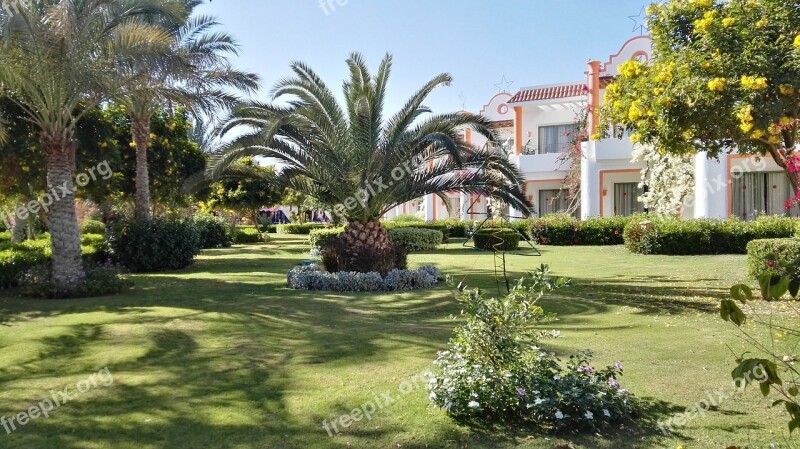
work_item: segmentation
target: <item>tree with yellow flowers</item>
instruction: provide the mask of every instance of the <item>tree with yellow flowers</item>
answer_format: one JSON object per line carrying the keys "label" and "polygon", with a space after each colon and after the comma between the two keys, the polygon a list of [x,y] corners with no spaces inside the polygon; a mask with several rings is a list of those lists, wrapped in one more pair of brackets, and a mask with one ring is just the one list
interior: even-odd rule
{"label": "tree with yellow flowers", "polygon": [[632,142],[655,146],[661,152],[684,155],[703,150],[712,158],[726,152],[770,156],[785,170],[797,196],[791,202],[800,200],[800,149],[798,139],[800,120],[800,12],[794,0],[671,0],[665,3],[653,4],[647,10],[649,27],[653,40],[653,57],[648,65],[632,60],[621,65],[618,79],[607,88],[601,114],[601,124],[594,138],[630,131]]}

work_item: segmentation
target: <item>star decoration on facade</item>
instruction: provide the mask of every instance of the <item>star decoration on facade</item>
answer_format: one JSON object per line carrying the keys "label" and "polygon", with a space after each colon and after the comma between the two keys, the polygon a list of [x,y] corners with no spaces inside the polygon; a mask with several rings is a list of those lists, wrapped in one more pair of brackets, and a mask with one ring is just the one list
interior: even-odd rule
{"label": "star decoration on facade", "polygon": [[510,86],[514,84],[514,82],[512,81],[508,81],[505,75],[503,75],[501,81],[493,86],[498,88],[501,93],[509,93]]}
{"label": "star decoration on facade", "polygon": [[646,28],[646,7],[642,6],[640,11],[637,15],[627,16],[634,24],[632,32],[638,32],[640,36],[645,34]]}

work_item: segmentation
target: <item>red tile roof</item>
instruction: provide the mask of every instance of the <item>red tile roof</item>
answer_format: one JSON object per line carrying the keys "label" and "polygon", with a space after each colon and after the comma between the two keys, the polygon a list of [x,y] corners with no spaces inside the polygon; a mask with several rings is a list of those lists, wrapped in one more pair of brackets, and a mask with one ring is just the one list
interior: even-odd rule
{"label": "red tile roof", "polygon": [[521,90],[510,99],[507,103],[515,103],[563,98],[580,96],[585,95],[585,84],[573,84],[567,85]]}

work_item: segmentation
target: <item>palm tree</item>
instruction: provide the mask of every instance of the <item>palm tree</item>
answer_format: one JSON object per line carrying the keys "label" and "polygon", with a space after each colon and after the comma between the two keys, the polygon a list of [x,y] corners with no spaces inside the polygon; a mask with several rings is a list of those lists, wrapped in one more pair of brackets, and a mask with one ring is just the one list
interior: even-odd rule
{"label": "palm tree", "polygon": [[80,236],[75,208],[74,168],[75,146],[74,134],[76,125],[84,114],[129,80],[119,75],[115,67],[126,58],[139,59],[151,57],[156,46],[166,46],[169,36],[157,28],[142,22],[137,18],[159,14],[180,17],[182,6],[167,0],[27,0],[15,2],[12,7],[1,9],[0,16],[4,44],[0,50],[0,85],[11,99],[23,110],[26,117],[38,130],[40,142],[45,152],[48,190],[52,190],[52,205],[48,206],[52,247],[53,282],[61,288],[68,288],[84,276],[81,260]]}
{"label": "palm tree", "polygon": [[[116,99],[127,108],[131,121],[131,132],[136,149],[135,214],[138,220],[149,220],[151,216],[147,151],[150,138],[150,125],[153,115],[158,109],[174,102],[186,106],[197,116],[228,110],[239,102],[238,97],[228,92],[229,88],[250,92],[258,90],[258,79],[257,75],[234,70],[228,60],[229,55],[238,55],[238,45],[230,35],[214,30],[219,24],[213,17],[200,16],[179,22],[160,21],[160,25],[170,34],[172,41],[167,54],[162,58],[152,61],[133,61],[123,68],[137,82],[128,86]],[[186,8],[190,12],[201,2],[193,0],[186,0]]]}
{"label": "palm tree", "polygon": [[466,192],[498,198],[522,211],[528,211],[532,206],[520,188],[522,177],[517,168],[502,155],[472,147],[461,138],[462,129],[469,128],[491,139],[493,135],[484,118],[469,113],[455,113],[428,115],[431,111],[422,104],[432,91],[451,82],[449,74],[440,74],[428,82],[408,100],[401,110],[388,119],[384,120],[384,104],[392,63],[392,56],[387,53],[374,77],[360,54],[352,54],[347,61],[351,76],[343,88],[344,105],[340,105],[331,91],[309,67],[301,63],[291,64],[295,76],[280,81],[273,90],[273,101],[288,96],[294,97],[284,106],[254,102],[241,106],[220,129],[221,137],[235,129],[237,137],[222,145],[210,161],[207,176],[212,179],[222,176],[228,168],[244,157],[261,156],[274,158],[285,166],[280,176],[285,185],[327,205],[349,222],[343,238],[351,250],[374,248],[381,250],[390,245],[388,234],[378,220],[396,205],[433,193],[443,197],[446,192]]}

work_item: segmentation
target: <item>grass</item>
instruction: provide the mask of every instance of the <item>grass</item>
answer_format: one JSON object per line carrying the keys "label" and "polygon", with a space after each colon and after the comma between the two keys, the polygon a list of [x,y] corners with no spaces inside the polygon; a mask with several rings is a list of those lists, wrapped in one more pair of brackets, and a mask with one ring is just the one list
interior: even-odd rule
{"label": "grass", "polygon": [[[424,389],[401,394],[401,383],[430,367],[437,351],[444,348],[454,325],[449,317],[458,311],[448,289],[384,295],[298,292],[285,289],[285,272],[305,257],[305,237],[277,235],[270,244],[206,251],[193,268],[177,273],[135,276],[136,289],[120,297],[62,301],[35,301],[0,295],[0,416],[10,417],[30,408],[55,390],[73,385],[106,366],[113,375],[113,385],[97,387],[7,436],[0,426],[0,448],[111,448],[116,449],[177,448],[634,448],[717,448],[732,445],[764,447],[771,442],[783,443],[785,417],[753,390],[728,400],[668,438],[658,433],[652,422],[685,409],[720,389],[730,390],[731,350],[744,351],[732,328],[719,320],[716,305],[729,286],[746,277],[745,256],[681,257],[633,256],[621,247],[544,247],[542,257],[509,256],[509,269],[515,277],[541,263],[549,263],[556,274],[573,278],[573,286],[542,302],[547,310],[559,313],[560,320],[553,325],[563,337],[544,342],[560,355],[588,347],[594,350],[599,365],[622,360],[627,370],[621,384],[651,403],[641,426],[605,436],[592,435],[543,438],[521,434],[488,435],[453,424],[443,412],[429,408]],[[456,243],[434,253],[412,255],[411,264],[434,263],[445,272],[465,276],[469,285],[495,288],[493,256],[467,249]],[[397,401],[376,412],[372,420],[355,423],[338,436],[329,437],[321,425],[384,394],[391,394]]]}

